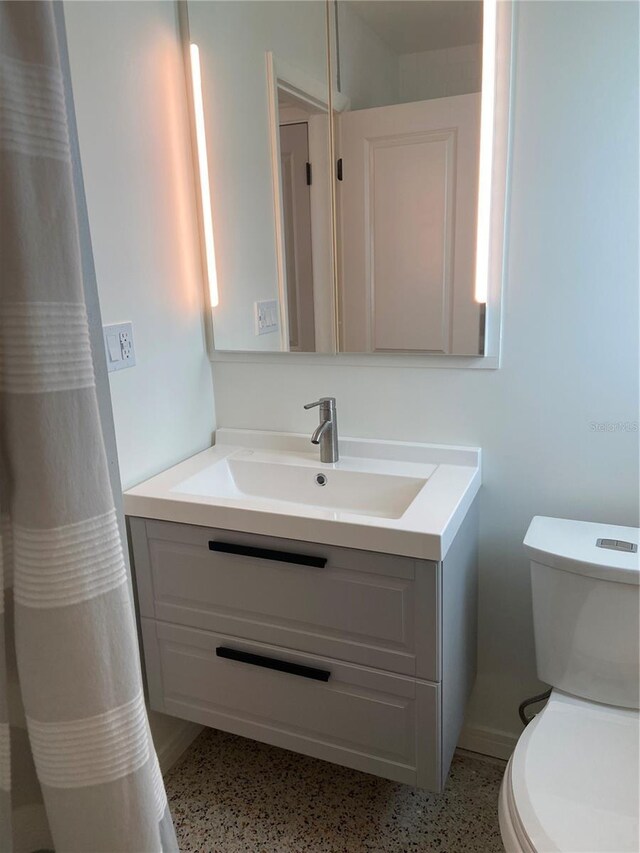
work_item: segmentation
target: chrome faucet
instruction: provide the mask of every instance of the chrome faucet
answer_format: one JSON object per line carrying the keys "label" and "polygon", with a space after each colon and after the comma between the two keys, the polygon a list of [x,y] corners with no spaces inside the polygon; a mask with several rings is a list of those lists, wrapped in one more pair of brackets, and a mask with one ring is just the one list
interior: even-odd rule
{"label": "chrome faucet", "polygon": [[310,439],[314,445],[320,445],[320,456],[321,462],[333,463],[337,462],[339,457],[338,442],[336,399],[332,397],[322,397],[318,401],[304,405],[305,410],[318,406],[320,422]]}

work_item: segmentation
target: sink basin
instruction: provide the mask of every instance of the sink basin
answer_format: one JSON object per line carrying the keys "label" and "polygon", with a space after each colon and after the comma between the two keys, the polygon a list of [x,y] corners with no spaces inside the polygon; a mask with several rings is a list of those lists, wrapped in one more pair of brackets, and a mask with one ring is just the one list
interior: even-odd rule
{"label": "sink basin", "polygon": [[431,560],[442,560],[480,487],[480,452],[478,448],[341,437],[338,463],[322,463],[307,435],[221,428],[216,431],[216,445],[128,490],[123,497],[126,515],[317,543]]}
{"label": "sink basin", "polygon": [[241,450],[219,461],[173,487],[172,492],[226,499],[253,498],[271,506],[274,502],[328,509],[339,513],[344,512],[396,519],[401,517],[427,482],[428,477],[403,476],[387,472],[354,470],[347,460],[329,470],[313,461],[304,459],[296,464],[287,460],[287,456],[276,452],[270,454]]}

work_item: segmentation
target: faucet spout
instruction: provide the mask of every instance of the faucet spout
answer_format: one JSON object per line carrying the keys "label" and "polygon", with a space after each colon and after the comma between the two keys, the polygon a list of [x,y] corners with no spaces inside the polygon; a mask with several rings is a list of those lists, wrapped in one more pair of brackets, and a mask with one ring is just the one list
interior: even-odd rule
{"label": "faucet spout", "polygon": [[311,439],[311,443],[315,445],[319,445],[323,436],[327,430],[331,428],[332,424],[331,420],[325,420],[324,422],[320,423],[313,433]]}

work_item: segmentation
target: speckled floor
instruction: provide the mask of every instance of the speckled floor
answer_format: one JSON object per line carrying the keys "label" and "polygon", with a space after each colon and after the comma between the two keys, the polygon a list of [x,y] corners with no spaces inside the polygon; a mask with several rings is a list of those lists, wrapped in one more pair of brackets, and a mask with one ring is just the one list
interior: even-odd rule
{"label": "speckled floor", "polygon": [[394,853],[436,851],[443,853],[503,853],[497,819],[498,792],[504,764],[456,753],[445,792],[440,795],[428,794],[403,785],[214,730],[205,730],[165,779],[181,852],[213,853]]}

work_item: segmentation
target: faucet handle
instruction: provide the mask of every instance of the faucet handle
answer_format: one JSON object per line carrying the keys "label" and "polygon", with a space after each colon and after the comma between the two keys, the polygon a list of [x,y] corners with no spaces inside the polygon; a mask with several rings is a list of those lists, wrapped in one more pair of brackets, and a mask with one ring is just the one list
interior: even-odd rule
{"label": "faucet handle", "polygon": [[307,410],[315,407],[324,405],[328,405],[330,409],[334,409],[336,402],[336,398],[332,397],[320,397],[317,401],[310,403],[304,405],[304,409]]}

